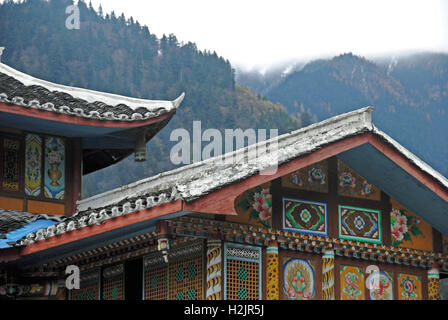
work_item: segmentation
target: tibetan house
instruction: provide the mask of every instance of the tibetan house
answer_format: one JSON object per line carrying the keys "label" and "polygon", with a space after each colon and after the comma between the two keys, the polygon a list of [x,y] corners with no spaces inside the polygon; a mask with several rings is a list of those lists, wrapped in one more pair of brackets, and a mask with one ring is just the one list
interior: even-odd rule
{"label": "tibetan house", "polygon": [[[166,124],[182,98],[169,102],[138,100],[55,85],[35,79],[1,65],[0,81],[1,155],[0,263],[3,277],[0,292],[4,297],[85,300],[138,299],[153,300],[240,299],[407,300],[440,299],[440,279],[448,269],[448,259],[444,240],[448,234],[448,180],[373,125],[371,107],[356,110],[227,154],[228,159],[243,156],[237,164],[215,157],[167,172],[85,199],[79,199],[81,175],[111,164],[134,152],[126,147],[137,141],[143,131],[145,142]],[[80,288],[70,290],[66,288],[66,268],[73,265],[80,268]]]}

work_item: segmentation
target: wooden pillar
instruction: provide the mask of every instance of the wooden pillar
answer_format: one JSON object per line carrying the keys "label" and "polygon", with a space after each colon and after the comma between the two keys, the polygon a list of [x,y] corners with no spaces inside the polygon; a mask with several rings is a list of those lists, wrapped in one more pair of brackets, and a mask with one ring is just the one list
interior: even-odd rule
{"label": "wooden pillar", "polygon": [[275,241],[271,241],[268,246],[266,252],[266,274],[267,278],[266,283],[266,300],[279,300],[279,274],[278,247],[278,243]]}
{"label": "wooden pillar", "polygon": [[322,260],[322,300],[335,300],[334,278],[335,258],[334,250],[327,250],[329,249],[323,251]]}
{"label": "wooden pillar", "polygon": [[207,263],[206,286],[206,300],[222,300],[222,285],[223,281],[222,276],[222,243],[220,239],[215,238],[211,240],[207,241]]}
{"label": "wooden pillar", "polygon": [[431,268],[428,272],[428,299],[431,300],[440,300],[440,281],[439,270],[437,265],[433,265],[432,270]]}

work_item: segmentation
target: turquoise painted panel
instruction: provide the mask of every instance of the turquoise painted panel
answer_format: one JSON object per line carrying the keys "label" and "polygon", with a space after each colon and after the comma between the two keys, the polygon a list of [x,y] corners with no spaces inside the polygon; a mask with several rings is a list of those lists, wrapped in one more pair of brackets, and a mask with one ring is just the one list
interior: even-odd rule
{"label": "turquoise painted panel", "polygon": [[64,199],[65,195],[65,162],[66,158],[65,149],[65,144],[63,139],[54,137],[50,137],[45,139],[45,168],[44,172],[45,176],[45,188],[44,186],[45,197],[53,199]]}

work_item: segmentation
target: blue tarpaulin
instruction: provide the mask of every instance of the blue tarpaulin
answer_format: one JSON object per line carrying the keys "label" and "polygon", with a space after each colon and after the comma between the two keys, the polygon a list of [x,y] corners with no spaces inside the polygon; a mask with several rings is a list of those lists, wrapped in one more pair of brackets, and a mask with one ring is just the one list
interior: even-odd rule
{"label": "blue tarpaulin", "polygon": [[46,228],[49,226],[59,223],[58,221],[49,220],[45,220],[36,220],[29,223],[22,227],[10,232],[6,234],[6,239],[0,239],[0,248],[6,248],[13,247],[7,242],[13,242],[17,241],[21,239],[30,233],[36,232],[40,229]]}

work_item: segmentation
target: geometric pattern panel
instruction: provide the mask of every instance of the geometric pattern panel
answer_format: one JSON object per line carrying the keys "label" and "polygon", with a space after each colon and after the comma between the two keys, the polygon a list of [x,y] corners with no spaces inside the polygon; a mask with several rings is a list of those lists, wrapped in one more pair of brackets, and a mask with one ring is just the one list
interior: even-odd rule
{"label": "geometric pattern panel", "polygon": [[170,284],[169,289],[170,300],[201,300],[203,296],[203,257],[195,257],[186,260],[173,263],[169,265],[169,280]]}
{"label": "geometric pattern panel", "polygon": [[358,267],[352,266],[342,266],[340,272],[340,280],[341,296],[341,300],[365,300],[365,294],[364,275],[362,269]]}
{"label": "geometric pattern panel", "polygon": [[378,270],[371,274],[368,279],[369,291],[370,300],[394,300],[393,287],[393,273]]}
{"label": "geometric pattern panel", "polygon": [[422,292],[421,288],[422,286],[420,277],[418,276],[406,274],[399,274],[398,279],[398,300],[422,300]]}
{"label": "geometric pattern panel", "polygon": [[227,300],[261,300],[262,289],[261,286],[261,248],[257,247],[245,246],[225,243],[225,262],[224,299]]}
{"label": "geometric pattern panel", "polygon": [[20,162],[19,164],[20,141],[15,139],[4,138],[3,143],[2,158],[3,156],[2,170],[0,178],[2,183],[1,188],[6,191],[19,191],[20,185]]}
{"label": "geometric pattern panel", "polygon": [[337,164],[338,168],[338,194],[342,196],[374,200],[380,200],[381,193],[380,190],[373,185],[368,183],[368,181],[358,174],[352,169],[341,161],[339,159]]}
{"label": "geometric pattern panel", "polygon": [[124,293],[124,267],[121,263],[120,265],[114,266],[108,268],[103,270],[102,294],[102,300],[125,300]]}
{"label": "geometric pattern panel", "polygon": [[283,188],[284,187],[302,190],[319,192],[328,193],[328,165],[326,160],[315,163],[302,169],[296,171],[286,175],[281,178]]}
{"label": "geometric pattern panel", "polygon": [[[151,267],[146,267],[146,260],[145,263],[145,270],[144,287],[145,293],[144,300],[164,300],[168,299],[168,269],[166,264],[161,263],[155,266]],[[164,257],[159,257],[162,259]]]}
{"label": "geometric pattern panel", "polygon": [[99,281],[100,277],[99,274],[99,270],[88,270],[86,271],[80,271],[80,289],[69,290],[69,294],[70,300],[99,300]]}
{"label": "geometric pattern panel", "polygon": [[291,300],[308,300],[315,299],[316,295],[316,289],[315,266],[313,262],[308,260],[295,258],[285,258],[283,260],[283,286],[284,296]]}
{"label": "geometric pattern panel", "polygon": [[72,290],[71,295],[70,293],[71,300],[98,300],[98,293],[99,289],[98,285],[92,285],[87,287],[78,289],[79,290]]}
{"label": "geometric pattern panel", "polygon": [[44,172],[45,176],[45,184],[44,189],[45,197],[53,199],[64,199],[65,193],[65,144],[63,139],[53,137],[49,137],[45,139],[45,168]]}
{"label": "geometric pattern panel", "polygon": [[41,171],[42,153],[42,139],[39,135],[27,134],[25,138],[25,194],[32,196],[40,196],[41,192],[42,170]]}
{"label": "geometric pattern panel", "polygon": [[270,193],[270,182],[245,191],[235,199],[235,208],[238,215],[232,216],[228,216],[226,220],[233,222],[249,224],[270,228],[272,227],[272,196]]}
{"label": "geometric pattern panel", "polygon": [[307,201],[298,199],[283,198],[283,229],[298,232],[314,234],[326,236],[328,235],[327,220],[327,204],[318,202]]}
{"label": "geometric pattern panel", "polygon": [[205,267],[204,262],[204,240],[195,240],[182,243],[172,247],[169,251],[168,256],[168,296],[170,300],[201,300],[204,298],[204,294],[203,290],[205,277],[204,272]]}
{"label": "geometric pattern panel", "polygon": [[392,244],[395,246],[431,251],[433,250],[433,240],[432,227],[427,223],[421,219],[391,198],[392,210],[390,214],[391,220],[390,222],[391,226],[391,234]]}
{"label": "geometric pattern panel", "polygon": [[381,212],[378,210],[339,205],[339,237],[344,239],[361,241],[375,243],[381,243]]}

